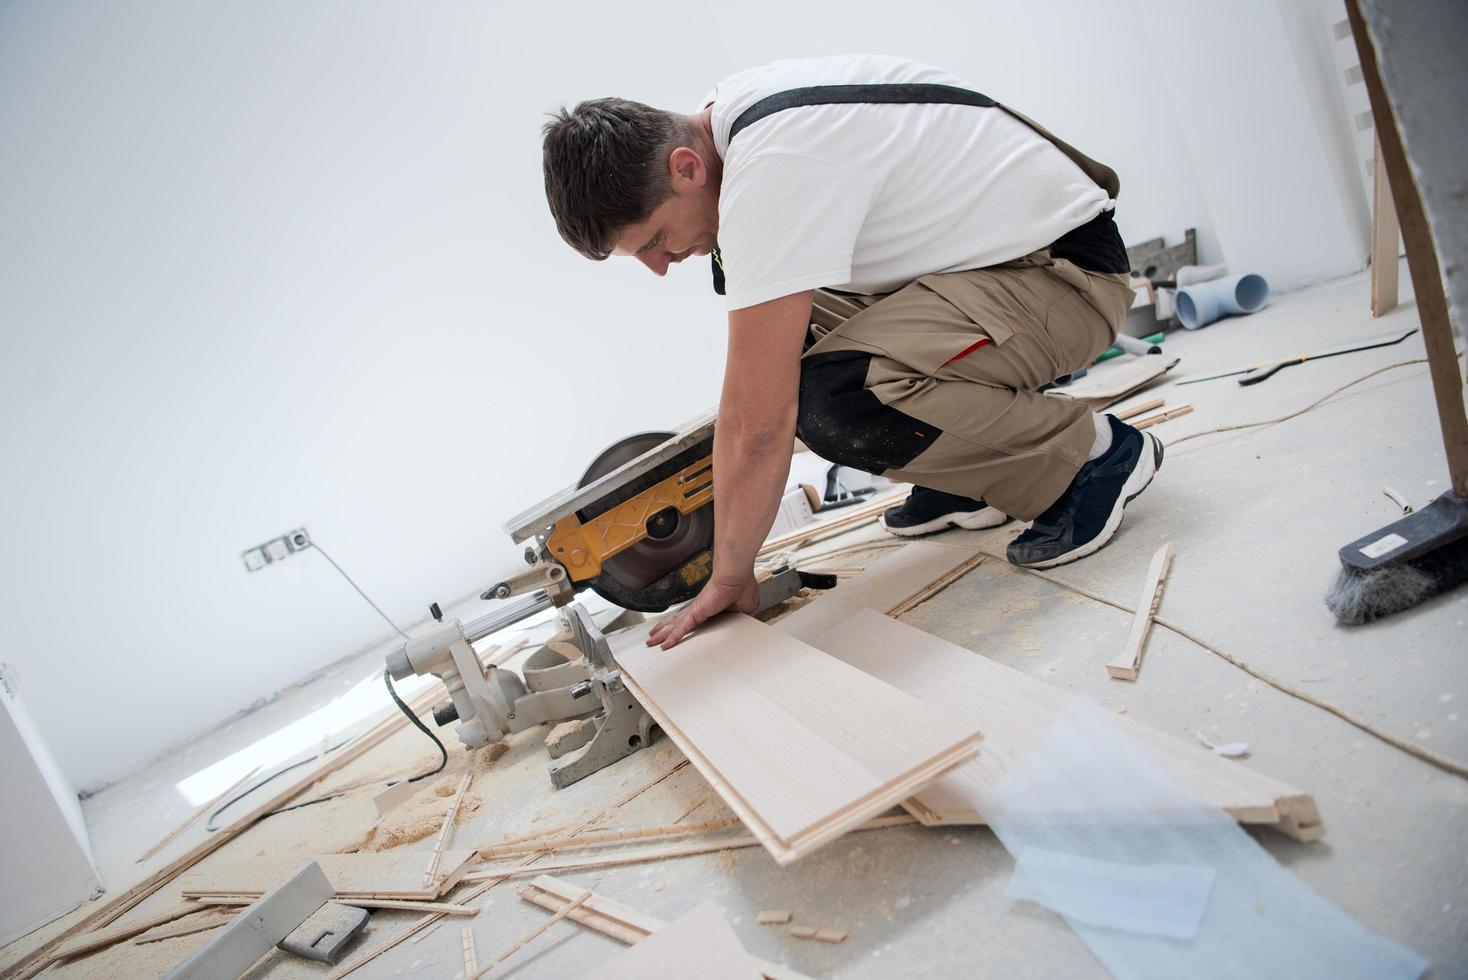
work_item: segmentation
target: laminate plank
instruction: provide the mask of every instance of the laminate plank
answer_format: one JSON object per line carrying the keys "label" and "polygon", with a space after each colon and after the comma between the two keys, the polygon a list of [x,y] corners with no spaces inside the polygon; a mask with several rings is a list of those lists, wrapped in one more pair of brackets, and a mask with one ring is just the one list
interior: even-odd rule
{"label": "laminate plank", "polygon": [[[665,926],[665,921],[606,897],[594,893],[567,916],[574,922],[629,945],[637,943]],[[549,875],[541,875],[519,891],[521,899],[553,912],[561,910],[581,893],[582,889]],[[807,976],[777,963],[755,957],[754,964],[767,980],[812,980]]]}
{"label": "laminate plank", "polygon": [[644,646],[645,627],[613,636],[613,650],[629,689],[779,863],[786,864],[893,805],[952,766],[976,754],[979,729],[947,712],[936,712],[920,700],[746,615],[726,614],[702,626],[668,651]]}
{"label": "laminate plank", "polygon": [[932,584],[942,580],[968,563],[982,557],[969,548],[933,542],[916,542],[907,545],[869,565],[863,573],[841,584],[782,619],[773,626],[779,631],[809,644],[859,611],[869,608],[891,614],[894,610],[901,611],[916,599]]}
{"label": "laminate plank", "polygon": [[[355,897],[432,901],[457,883],[477,855],[472,849],[444,851],[433,882],[424,882],[423,851],[400,851],[373,853],[327,854],[313,856],[333,885],[336,899],[347,901]],[[243,895],[262,896],[290,873],[291,866],[303,860],[298,856],[267,856],[241,859],[214,870],[185,874],[179,879],[183,897]]]}
{"label": "laminate plank", "polygon": [[[983,824],[976,802],[984,790],[1002,777],[1072,701],[1074,696],[978,654],[867,609],[813,641],[831,655],[912,694],[930,704],[967,717],[985,730],[984,753],[933,783],[904,804],[924,824]],[[1123,728],[1194,786],[1200,794],[1242,822],[1272,825],[1299,840],[1314,840],[1324,835],[1324,827],[1312,798],[1295,787],[1127,718],[1119,718]]]}

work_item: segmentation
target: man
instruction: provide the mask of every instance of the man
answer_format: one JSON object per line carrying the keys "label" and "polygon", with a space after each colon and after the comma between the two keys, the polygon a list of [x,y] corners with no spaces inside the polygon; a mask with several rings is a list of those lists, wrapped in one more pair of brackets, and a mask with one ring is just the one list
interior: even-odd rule
{"label": "man", "polygon": [[1037,388],[1087,365],[1111,343],[1132,301],[1126,254],[1111,216],[1119,186],[1115,173],[941,70],[892,57],[849,56],[782,62],[740,73],[721,83],[694,116],[671,113],[619,99],[594,100],[560,112],[544,128],[544,171],[548,202],[562,237],[586,257],[634,256],[659,276],[686,258],[711,254],[729,309],[728,350],[714,446],[716,533],[713,575],[695,600],[657,625],[648,642],[670,647],[699,623],[729,607],[752,612],[757,594],[752,565],[784,490],[795,434],[823,458],[916,484],[907,502],[883,516],[897,534],[998,526],[1013,516],[1034,522],[1008,545],[1009,561],[1029,567],[1056,566],[1099,550],[1117,530],[1125,504],[1146,489],[1163,456],[1157,439],[1067,399],[1039,395]]}

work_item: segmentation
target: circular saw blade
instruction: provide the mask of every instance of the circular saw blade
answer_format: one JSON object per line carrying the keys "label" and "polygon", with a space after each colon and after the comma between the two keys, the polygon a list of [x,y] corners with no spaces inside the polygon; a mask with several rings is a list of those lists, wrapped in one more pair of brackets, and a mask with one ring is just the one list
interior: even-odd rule
{"label": "circular saw blade", "polygon": [[[709,503],[687,514],[674,511],[660,521],[657,538],[649,536],[602,562],[602,574],[610,576],[625,589],[634,592],[645,588],[700,552],[712,546],[714,533],[713,505]],[[602,452],[588,467],[577,486],[584,487],[621,467],[674,436],[667,432],[648,432],[626,437]],[[622,605],[618,598],[603,592],[593,584],[592,588],[609,601]]]}

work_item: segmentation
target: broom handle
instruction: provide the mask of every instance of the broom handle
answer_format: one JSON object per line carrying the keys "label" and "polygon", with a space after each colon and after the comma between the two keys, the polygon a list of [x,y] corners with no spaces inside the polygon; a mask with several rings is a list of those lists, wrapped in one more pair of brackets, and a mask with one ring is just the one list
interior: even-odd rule
{"label": "broom handle", "polygon": [[1468,499],[1468,415],[1465,411],[1463,380],[1460,373],[1436,249],[1396,122],[1379,71],[1375,47],[1356,0],[1347,0],[1346,6],[1382,151],[1382,159],[1399,219],[1418,308],[1453,491],[1460,498]]}

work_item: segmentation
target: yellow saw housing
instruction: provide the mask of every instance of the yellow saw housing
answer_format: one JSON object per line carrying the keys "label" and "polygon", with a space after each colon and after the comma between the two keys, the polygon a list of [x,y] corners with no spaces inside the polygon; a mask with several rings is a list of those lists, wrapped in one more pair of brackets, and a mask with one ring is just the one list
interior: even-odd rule
{"label": "yellow saw housing", "polygon": [[601,574],[603,562],[647,538],[649,520],[670,507],[685,516],[713,502],[712,457],[706,456],[584,523],[574,512],[557,522],[545,545],[548,555],[565,568],[570,579],[577,582],[589,580]]}

